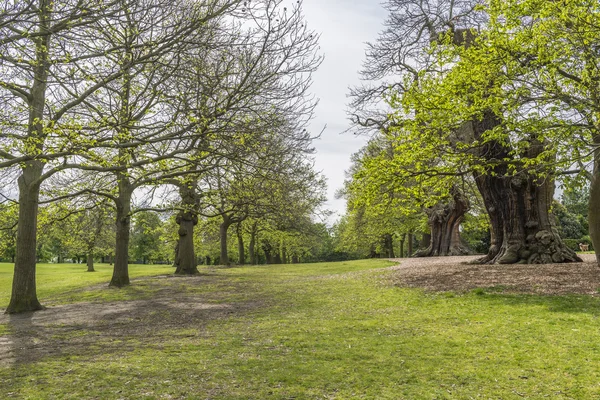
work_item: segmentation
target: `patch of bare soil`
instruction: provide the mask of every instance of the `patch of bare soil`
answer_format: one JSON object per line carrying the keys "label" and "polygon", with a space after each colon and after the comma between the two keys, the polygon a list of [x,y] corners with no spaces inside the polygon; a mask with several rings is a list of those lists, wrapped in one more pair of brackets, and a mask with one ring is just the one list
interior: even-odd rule
{"label": "patch of bare soil", "polygon": [[475,265],[466,263],[476,260],[479,256],[443,257],[396,259],[401,264],[390,268],[394,271],[391,278],[393,284],[398,286],[423,288],[428,291],[450,291],[463,292],[478,288],[482,288],[505,293],[522,293],[552,295],[581,294],[600,296],[600,268],[596,262],[594,254],[582,254],[583,263],[543,264],[527,265],[522,264],[506,265]]}
{"label": "patch of bare soil", "polygon": [[[215,276],[202,275],[194,277],[178,277],[170,279],[164,277],[142,278],[146,287],[156,292],[151,299],[113,302],[86,302],[64,305],[51,306],[42,311],[12,315],[0,314],[0,324],[7,324],[11,333],[0,337],[0,367],[21,363],[33,362],[47,356],[58,355],[85,356],[93,359],[95,355],[121,354],[125,351],[148,344],[160,350],[161,337],[172,337],[177,334],[186,337],[206,337],[206,325],[208,321],[230,317],[261,306],[260,302],[238,302],[231,304],[222,302],[222,297],[237,289],[229,286],[229,291],[199,295],[191,294],[181,290],[181,284],[194,285],[215,284]],[[88,290],[116,290],[103,285]]]}

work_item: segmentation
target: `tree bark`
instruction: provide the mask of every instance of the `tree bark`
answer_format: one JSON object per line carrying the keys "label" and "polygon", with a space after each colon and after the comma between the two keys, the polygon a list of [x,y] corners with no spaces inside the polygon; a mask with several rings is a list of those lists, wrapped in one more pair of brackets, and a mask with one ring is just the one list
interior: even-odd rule
{"label": "tree bark", "polygon": [[268,242],[263,242],[262,244],[262,248],[265,255],[267,265],[268,264],[273,264],[272,247],[272,245]]}
{"label": "tree bark", "polygon": [[[44,163],[38,160],[34,160],[25,163],[22,167],[22,172],[17,182],[19,190],[19,211],[14,272],[11,297],[6,313],[15,313],[40,310],[44,308],[37,298],[36,288],[37,234],[37,217],[39,202],[39,194]],[[50,39],[51,35],[48,30],[52,13],[50,0],[41,0],[39,4],[39,36],[33,38],[35,45],[36,63],[33,69],[33,82],[31,88],[28,121],[28,136],[41,153],[45,137],[44,128],[44,114],[48,76],[50,66],[49,58]]]}
{"label": "tree bark", "polygon": [[220,261],[221,265],[230,266],[230,261],[228,255],[228,239],[227,235],[228,229],[231,224],[230,217],[226,214],[222,214],[223,221],[220,225]]}
{"label": "tree bark", "polygon": [[113,272],[112,278],[109,286],[122,287],[130,284],[128,269],[128,249],[130,237],[131,211],[131,198],[133,189],[129,182],[129,180],[123,173],[118,173],[118,181],[119,193],[116,202],[116,241],[114,261]]}
{"label": "tree bark", "polygon": [[589,230],[591,239],[597,262],[600,266],[600,134],[596,134],[594,137],[595,150],[594,148],[594,164],[590,186],[590,194],[588,206],[588,214]]}
{"label": "tree bark", "polygon": [[[413,242],[414,236],[412,232],[413,231],[410,231],[407,236],[408,238],[408,250],[407,256],[410,257],[412,256],[413,252]],[[458,229],[458,224],[457,226],[457,231]]]}
{"label": "tree bark", "polygon": [[[431,232],[431,242],[428,248],[420,251],[414,255],[418,257],[463,255],[469,253],[468,249],[463,245],[460,239],[459,228],[465,213],[469,210],[469,200],[458,190],[453,188],[451,192],[454,198],[447,204],[439,204],[426,210],[428,217],[428,222]],[[412,238],[408,234],[409,246]]]}
{"label": "tree bark", "polygon": [[[491,246],[487,255],[475,262],[479,263],[502,264],[525,263],[529,264],[575,262],[581,260],[576,253],[564,244],[557,231],[554,221],[549,212],[555,188],[553,178],[550,173],[544,178],[536,177],[525,168],[515,174],[509,172],[507,163],[496,163],[483,173],[475,174],[475,181],[480,192],[490,219],[491,229]],[[512,156],[507,146],[497,142],[489,142],[480,147],[479,155],[489,161],[510,160]],[[490,111],[480,120],[472,123],[475,140],[482,140],[483,133],[501,123],[499,118]],[[534,158],[542,153],[544,145],[532,137],[525,157]]]}
{"label": "tree bark", "polygon": [[175,220],[179,226],[178,232],[179,238],[176,246],[175,259],[176,275],[194,275],[199,274],[197,267],[197,260],[194,245],[194,227],[198,222],[198,217],[196,211],[197,205],[196,186],[196,182],[194,181],[188,184],[183,184],[179,186],[180,194],[184,210],[180,211]]}
{"label": "tree bark", "polygon": [[42,174],[43,164],[34,160],[23,167],[21,175],[18,179],[19,193],[19,216],[17,230],[16,252],[11,299],[5,313],[17,313],[44,309],[37,298],[36,287],[36,264],[37,256],[36,252],[37,246],[37,216],[38,212],[40,184],[39,180]]}
{"label": "tree bark", "polygon": [[245,250],[243,237],[243,233],[241,225],[241,223],[240,222],[237,226],[237,232],[236,230],[238,242],[239,265],[244,265],[245,263],[246,256],[245,255]]}
{"label": "tree bark", "polygon": [[384,247],[388,258],[395,258],[393,246],[393,240],[392,235],[388,233],[384,235]]}
{"label": "tree bark", "polygon": [[251,234],[250,239],[249,246],[250,264],[252,265],[256,265],[256,254],[255,250],[256,236],[257,235],[256,228],[256,224],[255,222],[252,226]]}
{"label": "tree bark", "polygon": [[87,256],[87,272],[95,272],[94,265],[94,260],[93,255],[92,253],[88,253]]}

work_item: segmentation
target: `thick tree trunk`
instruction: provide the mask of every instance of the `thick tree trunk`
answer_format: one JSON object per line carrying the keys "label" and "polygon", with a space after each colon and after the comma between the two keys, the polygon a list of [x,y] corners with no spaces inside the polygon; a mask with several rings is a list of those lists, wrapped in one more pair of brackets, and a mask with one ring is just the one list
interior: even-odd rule
{"label": "thick tree trunk", "polygon": [[590,193],[588,207],[588,214],[589,230],[597,262],[600,266],[600,134],[594,136],[594,143],[596,146],[594,150],[594,166],[590,186]]}
{"label": "thick tree trunk", "polygon": [[36,278],[37,242],[36,238],[37,230],[37,218],[39,201],[40,179],[42,172],[43,164],[36,161],[25,164],[22,170],[22,175],[18,178],[19,196],[19,216],[17,230],[16,252],[11,299],[6,311],[8,313],[17,313],[44,309],[38,300],[36,290]]}
{"label": "thick tree trunk", "polygon": [[[533,264],[542,263],[557,263],[581,261],[574,251],[564,245],[555,226],[554,221],[549,212],[554,192],[554,180],[550,174],[544,178],[535,177],[525,169],[515,174],[510,173],[506,164],[502,163],[494,166],[484,173],[476,174],[475,181],[481,193],[491,224],[491,245],[488,254],[475,262],[504,264],[521,263]],[[504,160],[512,158],[506,146],[496,142],[489,142],[480,148],[480,155],[488,160]],[[480,140],[484,132],[500,124],[499,119],[489,111],[481,121],[472,122],[475,140]],[[535,158],[543,151],[543,144],[532,138],[526,157]]]}
{"label": "thick tree trunk", "polygon": [[225,214],[222,214],[223,221],[220,225],[220,264],[228,266],[230,265],[230,261],[228,255],[228,237],[227,235],[229,226],[231,225],[230,217]]}
{"label": "thick tree trunk", "polygon": [[122,287],[130,284],[128,269],[128,247],[130,238],[131,204],[131,198],[133,189],[130,184],[126,176],[119,174],[119,194],[116,203],[116,241],[114,263],[112,279],[109,285],[116,287]]}
{"label": "thick tree trunk", "polygon": [[263,242],[262,244],[262,248],[265,255],[266,263],[269,264],[273,264],[272,248],[271,244],[267,242]]}
{"label": "thick tree trunk", "polygon": [[[408,236],[408,252],[407,256],[410,257],[412,256],[413,252],[413,242],[414,236],[412,232],[413,231],[410,231],[407,236]],[[457,227],[458,229],[458,226]]]}
{"label": "thick tree trunk", "polygon": [[393,246],[393,238],[391,234],[385,234],[384,237],[384,247],[388,258],[395,258]]}
{"label": "thick tree trunk", "polygon": [[[22,167],[22,173],[17,182],[19,190],[19,211],[14,272],[11,299],[6,311],[8,313],[16,313],[44,309],[37,298],[36,288],[37,234],[37,218],[41,180],[44,164],[38,160],[26,162]],[[28,121],[28,137],[33,139],[31,143],[41,152],[45,137],[44,128],[44,113],[49,67],[50,32],[48,30],[50,23],[52,2],[48,0],[41,0],[38,5],[39,27],[39,36],[33,38],[35,45],[36,62],[34,67],[33,80],[31,88]]]}
{"label": "thick tree trunk", "polygon": [[[463,245],[460,239],[459,228],[465,213],[469,210],[469,200],[459,191],[453,188],[452,192],[453,198],[448,204],[439,204],[426,210],[428,217],[428,221],[431,231],[431,242],[428,248],[420,251],[414,255],[418,257],[439,256],[464,255],[469,253],[468,249]],[[409,242],[413,239],[409,236]]]}
{"label": "thick tree trunk", "polygon": [[94,260],[93,255],[92,253],[88,253],[86,262],[87,264],[87,272],[95,272],[94,265]]}
{"label": "thick tree trunk", "polygon": [[195,275],[199,273],[197,266],[197,260],[194,245],[194,227],[198,222],[198,217],[196,213],[197,204],[196,187],[196,181],[186,184],[182,184],[179,188],[181,198],[184,210],[180,211],[175,220],[179,226],[178,232],[179,238],[176,246],[175,261],[174,263],[176,268],[175,274],[180,275]]}

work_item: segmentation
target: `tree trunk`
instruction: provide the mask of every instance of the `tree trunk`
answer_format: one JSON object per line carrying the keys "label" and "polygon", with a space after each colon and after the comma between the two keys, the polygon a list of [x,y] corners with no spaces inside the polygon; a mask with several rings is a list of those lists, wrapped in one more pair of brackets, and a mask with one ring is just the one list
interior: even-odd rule
{"label": "tree trunk", "polygon": [[92,253],[88,253],[87,256],[87,272],[95,272],[94,265],[94,260],[93,255]]}
{"label": "tree trunk", "polygon": [[393,240],[392,235],[388,233],[384,235],[384,247],[387,254],[386,254],[388,258],[395,258],[393,246]]}
{"label": "tree trunk", "polygon": [[197,182],[194,180],[179,185],[179,190],[184,210],[181,210],[176,217],[176,221],[179,226],[178,233],[179,238],[176,246],[174,266],[176,267],[175,275],[194,275],[199,274],[197,267],[197,260],[194,245],[194,227],[198,222],[198,217],[196,212],[197,206],[197,199],[196,190]]}
{"label": "tree trunk", "polygon": [[[549,171],[545,178],[536,177],[524,167],[516,174],[510,173],[506,163],[496,164],[483,173],[475,174],[475,181],[481,193],[491,224],[491,246],[487,255],[475,262],[480,263],[501,264],[524,263],[530,264],[545,263],[557,263],[581,261],[574,251],[564,245],[555,226],[554,221],[549,212],[554,194],[554,180]],[[480,147],[480,156],[488,160],[505,160],[513,158],[508,148],[497,142],[489,142]],[[481,120],[472,123],[475,140],[481,140],[483,133],[499,124],[499,118],[490,111]],[[545,145],[532,137],[525,157],[534,158],[541,154]]]}
{"label": "tree trunk", "polygon": [[265,255],[266,263],[269,264],[273,264],[272,249],[272,248],[271,244],[267,242],[263,242],[262,247],[263,250]]}
{"label": "tree trunk", "polygon": [[128,269],[128,248],[130,236],[131,210],[131,197],[133,189],[130,184],[128,179],[124,174],[118,173],[118,180],[119,192],[116,204],[116,241],[113,274],[109,286],[122,287],[130,284]]}
{"label": "tree trunk", "polygon": [[[410,231],[407,236],[408,238],[408,250],[407,257],[411,257],[413,253],[413,244],[414,236],[412,232],[413,231]],[[456,225],[458,233],[458,224],[457,227]]]}
{"label": "tree trunk", "polygon": [[[6,313],[16,313],[44,309],[37,298],[36,288],[37,234],[37,217],[39,202],[39,194],[44,163],[38,160],[32,160],[22,165],[22,172],[17,181],[19,190],[19,216],[17,229],[16,252],[11,298]],[[44,128],[44,114],[48,76],[50,66],[49,59],[50,39],[51,35],[48,30],[52,11],[51,0],[40,0],[39,5],[39,31],[40,35],[31,39],[35,44],[36,63],[33,69],[33,79],[30,95],[27,136],[41,154],[45,137]]]}
{"label": "tree trunk", "polygon": [[252,228],[250,239],[249,246],[250,264],[252,265],[257,265],[256,258],[255,246],[256,240],[256,223],[254,223],[252,227]]}
{"label": "tree trunk", "polygon": [[299,258],[298,256],[294,254],[293,256],[292,254],[292,263],[295,264],[299,263]]}
{"label": "tree trunk", "polygon": [[240,222],[237,226],[237,235],[238,243],[239,265],[244,265],[245,263],[246,256],[245,255],[245,250],[243,237],[243,233],[241,225],[241,223]]}
{"label": "tree trunk", "polygon": [[403,234],[400,240],[400,258],[404,258],[404,245],[405,239],[407,235],[405,234]]}
{"label": "tree trunk", "polygon": [[[469,200],[461,193],[457,189],[453,188],[451,192],[454,198],[447,204],[439,204],[426,210],[428,217],[428,222],[431,232],[431,242],[428,248],[420,251],[415,254],[416,257],[463,255],[469,253],[468,249],[461,243],[459,231],[459,227],[465,214],[469,208]],[[412,239],[409,234],[409,244]]]}
{"label": "tree trunk", "polygon": [[11,299],[5,313],[17,313],[44,309],[38,300],[36,290],[36,280],[37,218],[39,201],[40,179],[44,165],[36,160],[24,165],[21,175],[18,179],[19,195],[19,216],[17,230],[16,252]]}
{"label": "tree trunk", "polygon": [[588,214],[589,230],[597,262],[600,266],[600,135],[594,135],[594,143],[596,146],[594,150],[594,166],[590,186],[590,193],[588,207]]}
{"label": "tree trunk", "polygon": [[227,214],[222,214],[223,221],[220,225],[220,261],[221,265],[230,266],[230,261],[228,255],[228,237],[227,235],[228,229],[231,224],[230,218]]}
{"label": "tree trunk", "polygon": [[283,264],[287,264],[288,262],[287,250],[282,240],[281,249],[281,260]]}

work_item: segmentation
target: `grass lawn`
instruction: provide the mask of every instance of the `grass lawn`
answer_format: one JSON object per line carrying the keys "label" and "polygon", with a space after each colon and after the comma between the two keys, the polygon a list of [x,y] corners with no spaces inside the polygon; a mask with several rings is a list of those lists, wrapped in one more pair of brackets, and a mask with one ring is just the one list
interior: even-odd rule
{"label": "grass lawn", "polygon": [[[85,265],[40,266],[39,279],[39,299],[51,309],[26,317],[4,317],[0,348],[0,398],[115,399],[448,399],[600,399],[600,300],[586,296],[550,296],[512,295],[476,290],[466,294],[444,293],[435,294],[390,285],[390,261],[368,260],[338,263],[202,269],[202,275],[195,278],[157,278],[134,281],[132,286],[123,290],[105,288],[111,274],[107,266],[94,274],[85,273]],[[171,273],[172,269],[166,266],[132,266],[132,276]],[[11,279],[2,265],[0,279],[2,302],[7,303]]]}

